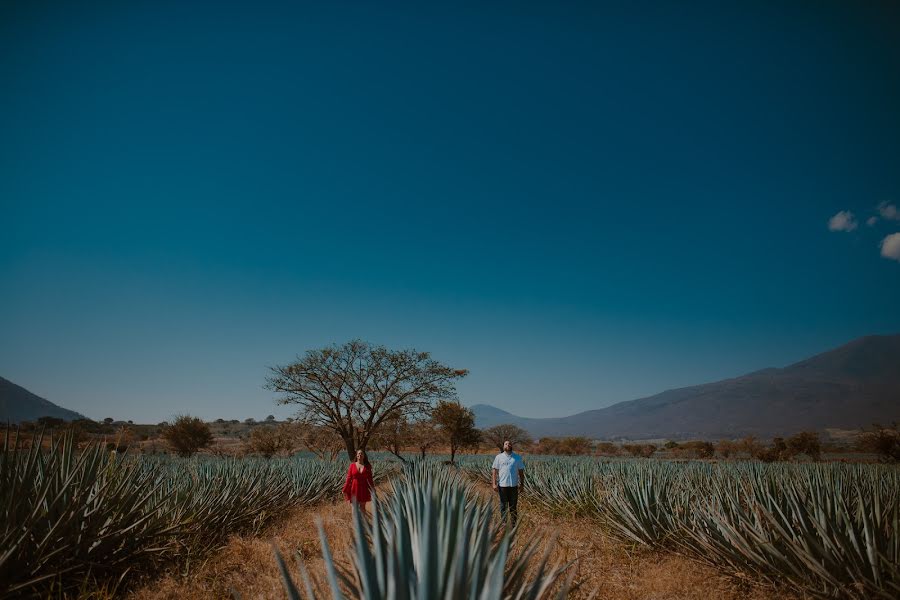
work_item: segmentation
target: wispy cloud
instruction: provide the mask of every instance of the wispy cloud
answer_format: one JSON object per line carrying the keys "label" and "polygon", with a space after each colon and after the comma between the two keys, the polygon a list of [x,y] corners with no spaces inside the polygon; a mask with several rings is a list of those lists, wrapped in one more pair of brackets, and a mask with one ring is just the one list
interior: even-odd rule
{"label": "wispy cloud", "polygon": [[900,220],[900,211],[895,205],[886,202],[882,202],[878,207],[878,211],[881,217],[887,220]]}
{"label": "wispy cloud", "polygon": [[866,223],[869,227],[873,226],[877,223],[878,219],[878,217],[874,216],[872,216],[867,219]]}
{"label": "wispy cloud", "polygon": [[900,262],[900,232],[888,235],[881,241],[881,256],[890,259]]}
{"label": "wispy cloud", "polygon": [[829,219],[828,226],[830,231],[852,231],[857,228],[857,223],[852,212],[848,211],[840,211]]}

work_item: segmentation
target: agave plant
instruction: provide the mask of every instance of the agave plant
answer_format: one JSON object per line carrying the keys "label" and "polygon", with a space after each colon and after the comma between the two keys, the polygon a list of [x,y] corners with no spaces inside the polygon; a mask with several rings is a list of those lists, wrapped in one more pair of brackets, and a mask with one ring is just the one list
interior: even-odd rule
{"label": "agave plant", "polygon": [[108,452],[98,445],[82,453],[77,453],[70,435],[54,440],[48,453],[42,451],[42,435],[35,435],[29,450],[20,447],[17,434],[15,447],[10,445],[7,431],[0,463],[0,503],[3,507],[0,531],[0,597],[34,594],[51,586],[65,591],[88,578],[119,577],[132,566],[160,559],[163,549],[159,544],[177,528],[160,515],[161,499],[157,493],[159,486],[154,470],[143,469]]}
{"label": "agave plant", "polygon": [[678,478],[679,473],[672,463],[658,463],[654,461],[638,463],[609,463],[600,476],[603,481],[604,494],[593,496],[594,505],[601,519],[615,536],[627,541],[652,546],[666,545],[678,532],[687,498],[684,488]]}
{"label": "agave plant", "polygon": [[565,489],[582,490],[571,494],[571,505],[577,506],[591,488],[591,511],[610,534],[633,543],[672,549],[726,569],[791,586],[806,594],[825,597],[896,598],[900,591],[900,471],[890,466],[857,465],[732,463],[721,465],[695,462],[681,463],[625,460],[600,463],[590,470],[573,461],[567,469],[561,466],[530,469],[530,495],[550,508],[565,506]]}
{"label": "agave plant", "polygon": [[[549,556],[536,557],[537,540],[526,541],[518,554],[510,553],[514,532],[493,519],[491,506],[481,500],[468,481],[455,471],[435,469],[433,465],[417,464],[407,469],[403,477],[394,482],[392,496],[385,500],[374,499],[371,524],[354,508],[354,547],[351,555],[352,569],[346,570],[336,566],[323,529],[320,533],[330,588],[324,592],[315,590],[301,566],[305,595],[309,599],[328,597],[338,600],[346,596],[368,600],[396,599],[409,600],[470,598],[479,600],[564,598],[571,587],[573,574],[562,580],[571,564],[548,566]],[[282,558],[275,552],[289,598],[302,598]],[[536,564],[536,573],[530,578],[525,574],[532,563]]]}
{"label": "agave plant", "polygon": [[44,452],[41,435],[35,436],[29,448],[11,444],[8,430],[0,459],[0,531],[0,597],[70,593],[90,582],[92,586],[114,585],[130,573],[147,572],[172,561],[184,565],[220,546],[232,533],[253,532],[291,506],[314,503],[337,495],[343,483],[343,465],[299,458],[276,461],[192,458],[184,459],[129,456],[109,452],[99,443],[78,452],[70,434],[57,439]]}
{"label": "agave plant", "polygon": [[785,581],[811,594],[829,597],[836,595],[865,598],[896,598],[900,593],[900,557],[897,532],[900,519],[896,473],[883,472],[878,468],[858,466],[854,468],[817,468],[793,473],[780,479],[771,471],[756,471],[738,493],[714,493],[697,513],[692,527],[685,528],[685,533],[697,554],[710,560],[755,573],[762,578]]}

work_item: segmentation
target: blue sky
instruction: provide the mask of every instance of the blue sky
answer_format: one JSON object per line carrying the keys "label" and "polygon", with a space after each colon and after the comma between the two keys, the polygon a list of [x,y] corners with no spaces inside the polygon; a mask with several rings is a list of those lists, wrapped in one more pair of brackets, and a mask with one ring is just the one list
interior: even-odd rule
{"label": "blue sky", "polygon": [[790,363],[868,333],[900,333],[900,263],[880,244],[900,226],[889,206],[900,206],[900,9],[896,3],[658,3],[190,3],[4,3],[0,11],[0,332],[0,375],[90,417],[155,422],[185,411],[212,419],[290,415],[263,387],[267,366],[289,361],[307,349],[354,338],[431,351],[437,359],[472,372],[459,389],[464,404],[489,403],[526,416],[561,416],[662,391]]}

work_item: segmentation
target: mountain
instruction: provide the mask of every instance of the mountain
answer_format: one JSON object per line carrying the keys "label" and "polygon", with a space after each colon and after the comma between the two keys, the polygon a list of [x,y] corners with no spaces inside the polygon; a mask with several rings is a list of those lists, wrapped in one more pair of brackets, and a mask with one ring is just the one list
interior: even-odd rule
{"label": "mountain", "polygon": [[519,417],[488,405],[473,405],[477,426],[486,427],[500,423],[513,423],[527,430],[535,437],[580,435],[598,439],[651,439],[732,438],[749,435],[765,438],[808,430],[822,430],[828,428],[853,429],[900,420],[900,335],[862,337],[838,348],[782,368],[771,368],[716,382],[665,391],[655,395],[561,418],[538,419]]}
{"label": "mountain", "polygon": [[0,422],[18,423],[22,421],[33,421],[42,416],[49,416],[69,420],[85,418],[81,414],[61,407],[38,396],[6,379],[0,377]]}

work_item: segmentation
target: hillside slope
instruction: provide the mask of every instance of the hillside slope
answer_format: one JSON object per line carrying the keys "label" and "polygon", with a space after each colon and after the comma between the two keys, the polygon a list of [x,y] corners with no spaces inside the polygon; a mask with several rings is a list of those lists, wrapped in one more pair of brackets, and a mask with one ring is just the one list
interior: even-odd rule
{"label": "hillside slope", "polygon": [[522,418],[486,405],[474,406],[478,426],[488,426],[502,422],[516,423],[536,436],[582,435],[602,439],[631,438],[728,438],[749,435],[767,437],[828,428],[857,428],[900,420],[900,335],[864,337],[832,350],[780,369],[772,368],[721,381],[665,391],[659,394],[561,418],[545,419]]}
{"label": "hillside slope", "polygon": [[69,420],[84,418],[81,414],[61,407],[32,393],[26,389],[0,376],[0,422],[8,422],[14,424],[24,421],[34,421],[41,416],[49,416]]}

